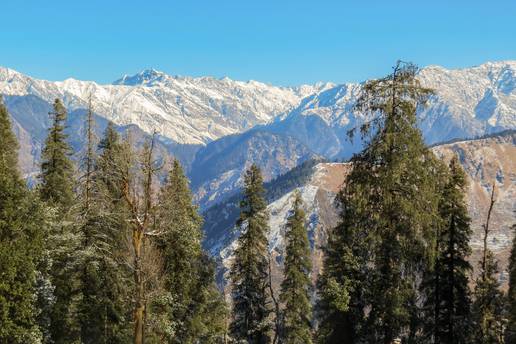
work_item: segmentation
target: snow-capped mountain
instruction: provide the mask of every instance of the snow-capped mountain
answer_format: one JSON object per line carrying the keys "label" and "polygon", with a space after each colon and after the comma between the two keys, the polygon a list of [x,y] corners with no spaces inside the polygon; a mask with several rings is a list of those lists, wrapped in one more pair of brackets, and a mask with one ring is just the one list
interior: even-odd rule
{"label": "snow-capped mountain", "polygon": [[267,123],[277,116],[289,111],[308,95],[333,85],[330,84],[306,85],[294,88],[277,87],[254,81],[244,82],[231,80],[227,78],[219,79],[208,77],[197,78],[172,76],[153,70],[147,70],[133,76],[125,76],[111,85],[100,85],[94,82],[71,79],[56,82],[34,79],[8,68],[0,68],[0,94],[12,96],[21,96],[34,95],[50,103],[56,98],[61,98],[70,111],[87,107],[90,95],[95,112],[118,125],[134,124],[149,133],[156,130],[162,135],[179,144],[203,144],[227,135],[244,131],[258,124]]}
{"label": "snow-capped mountain", "polygon": [[[469,138],[503,130],[516,128],[516,61],[489,62],[477,67],[451,70],[436,66],[424,67],[418,75],[422,85],[435,90],[435,96],[431,97],[427,107],[418,114],[420,127],[427,143],[432,144],[456,138]],[[297,107],[281,120],[268,126],[269,130],[284,132],[297,138],[311,148],[317,153],[332,157],[346,157],[360,149],[360,144],[349,142],[345,134],[348,130],[358,126],[365,120],[363,114],[352,110],[361,89],[361,84],[343,84],[321,91],[303,99]],[[313,134],[323,132],[322,136]]]}
{"label": "snow-capped mountain", "polygon": [[[241,184],[241,176],[246,166],[254,162],[268,170],[267,181],[309,157],[316,155],[332,159],[348,157],[362,147],[359,141],[350,142],[345,135],[348,130],[361,124],[365,117],[352,109],[361,89],[361,85],[352,83],[337,85],[330,83],[321,83],[296,87],[278,87],[254,81],[242,82],[225,78],[172,76],[152,69],[130,76],[124,76],[112,84],[101,85],[94,82],[71,79],[55,82],[35,79],[7,68],[0,68],[0,94],[4,95],[22,145],[21,160],[25,174],[30,174],[37,170],[38,157],[48,124],[48,108],[55,98],[63,98],[72,118],[83,112],[91,96],[94,111],[101,118],[110,120],[122,128],[132,124],[148,134],[157,129],[170,154],[180,158],[188,172],[193,165],[204,169],[189,174],[195,181],[197,198],[202,207],[218,202],[235,191]],[[457,138],[473,137],[516,127],[516,61],[488,62],[476,67],[453,70],[435,66],[423,68],[419,75],[422,84],[437,91],[425,110],[419,113],[420,125],[427,142],[431,144]],[[203,162],[207,155],[219,167],[205,175]],[[249,143],[237,149],[226,145],[229,135],[235,136],[228,141]],[[249,130],[260,130],[274,135],[248,134]],[[269,150],[268,155],[257,152],[264,147]]]}
{"label": "snow-capped mountain", "polygon": [[[360,84],[335,85],[330,83],[321,83],[296,87],[278,87],[254,81],[244,82],[223,78],[202,77],[198,78],[173,76],[151,69],[132,76],[125,76],[110,85],[101,85],[94,82],[71,79],[55,82],[36,79],[7,68],[0,68],[0,94],[21,96],[34,95],[50,103],[56,98],[62,98],[70,111],[86,107],[90,96],[96,113],[120,125],[134,124],[149,133],[156,130],[164,136],[180,144],[205,144],[224,136],[245,131],[257,125],[277,122],[302,116],[317,116],[332,128],[348,128],[360,122],[361,116],[351,110],[360,90]],[[516,61],[486,63],[477,67],[453,70],[432,66],[422,69],[419,76],[423,84],[436,90],[438,95],[433,98],[428,109],[420,114],[422,128],[428,141],[432,143],[457,137],[481,135],[494,130],[514,128],[516,124]]]}

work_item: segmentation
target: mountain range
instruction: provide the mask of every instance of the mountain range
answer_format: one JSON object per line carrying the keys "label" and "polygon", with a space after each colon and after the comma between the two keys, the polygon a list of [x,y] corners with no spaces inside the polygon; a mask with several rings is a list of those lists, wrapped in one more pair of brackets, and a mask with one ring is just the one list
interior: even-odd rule
{"label": "mountain range", "polygon": [[[56,82],[36,79],[8,68],[0,68],[0,91],[12,116],[15,129],[21,144],[21,167],[26,176],[33,176],[37,170],[39,157],[49,123],[48,113],[55,98],[61,98],[69,111],[68,131],[76,151],[81,151],[84,142],[82,132],[84,114],[90,100],[98,122],[97,136],[100,136],[108,120],[116,124],[121,132],[129,128],[140,142],[156,129],[159,135],[160,154],[164,156],[172,155],[180,159],[185,167],[192,182],[196,200],[203,210],[226,199],[235,193],[241,185],[243,172],[252,162],[264,167],[266,181],[271,180],[308,160],[316,158],[345,159],[361,148],[360,141],[350,142],[345,135],[348,130],[361,124],[365,116],[352,108],[360,92],[361,83],[336,84],[327,82],[291,87],[279,87],[255,81],[242,82],[227,78],[171,76],[152,69],[143,71],[135,75],[122,77],[111,84],[101,85],[94,82],[71,79]],[[424,86],[436,89],[427,107],[418,114],[419,125],[428,144],[459,138],[471,138],[516,127],[516,61],[487,62],[477,67],[451,70],[436,66],[425,67],[417,75]]]}

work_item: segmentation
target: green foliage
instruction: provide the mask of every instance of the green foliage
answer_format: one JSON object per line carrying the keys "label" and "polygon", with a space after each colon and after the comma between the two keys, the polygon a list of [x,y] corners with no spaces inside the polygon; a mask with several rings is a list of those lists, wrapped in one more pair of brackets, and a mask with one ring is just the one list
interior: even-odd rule
{"label": "green foliage", "polygon": [[[341,340],[351,343],[362,341],[389,343],[399,337],[409,340],[416,333],[413,327],[419,275],[433,254],[429,249],[434,239],[434,226],[438,216],[437,211],[438,193],[436,179],[439,164],[425,145],[416,122],[416,109],[425,103],[431,91],[420,86],[416,78],[417,68],[410,64],[397,63],[392,74],[382,79],[369,81],[364,85],[362,94],[357,101],[356,108],[368,114],[370,119],[359,129],[367,145],[363,151],[352,158],[352,169],[339,196],[342,211],[341,222],[331,234],[322,278],[320,282],[322,325],[319,332],[319,338],[322,342],[331,343]],[[346,290],[350,299],[347,311],[342,312],[332,298],[331,285],[336,282],[340,289]]]}
{"label": "green foliage", "polygon": [[281,332],[281,342],[288,344],[312,343],[311,320],[312,322],[312,309],[310,300],[311,278],[310,280],[311,265],[310,246],[305,225],[305,214],[302,208],[302,200],[298,191],[295,198],[292,210],[287,221],[285,238],[286,242],[286,248],[284,268],[284,279],[281,285],[281,290],[280,299],[284,306],[282,317],[283,324]]}
{"label": "green foliage", "polygon": [[470,308],[471,304],[468,282],[468,276],[472,269],[467,259],[471,251],[469,244],[471,233],[470,223],[465,198],[465,192],[466,182],[465,175],[456,157],[451,160],[439,204],[440,223],[436,243],[436,250],[434,266],[426,272],[426,279],[423,290],[426,300],[425,307],[424,336],[426,340],[442,343],[470,343],[472,329]]}
{"label": "green foliage", "polygon": [[28,191],[18,171],[18,163],[17,159],[18,143],[11,129],[11,125],[7,109],[0,100],[0,325],[0,343],[39,343],[43,336],[37,325],[38,310],[36,300],[36,288],[37,266],[41,258],[43,241],[44,227],[46,222],[44,209],[33,194]]}
{"label": "green foliage", "polygon": [[[99,157],[95,161],[94,168],[90,169],[91,175],[84,175],[82,191],[80,196],[81,210],[77,221],[80,227],[82,241],[78,259],[80,267],[79,272],[81,298],[78,308],[81,330],[81,342],[86,343],[126,343],[130,337],[130,305],[127,299],[130,289],[130,273],[124,263],[124,256],[126,237],[128,232],[126,218],[127,210],[121,197],[122,187],[120,176],[124,163],[125,156],[124,147],[110,122],[107,128],[104,137],[99,145]],[[90,156],[86,159],[92,162],[94,157]]]}
{"label": "green foliage", "polygon": [[151,305],[150,315],[156,321],[166,324],[163,336],[168,343],[194,343],[198,342],[209,343],[223,337],[225,314],[225,308],[223,300],[215,285],[215,274],[213,264],[203,251],[201,246],[202,234],[202,219],[199,215],[197,209],[192,203],[192,198],[187,179],[178,160],[174,161],[166,182],[161,191],[157,207],[155,224],[153,229],[156,247],[161,254],[163,265],[164,292],[159,293]]}
{"label": "green foliage", "polygon": [[74,167],[70,157],[72,152],[67,140],[67,136],[64,132],[67,112],[60,100],[56,98],[51,115],[52,123],[42,153],[40,180],[38,187],[40,197],[49,207],[53,208],[53,215],[45,244],[46,255],[51,259],[43,270],[42,280],[48,280],[54,289],[53,293],[54,298],[49,315],[50,335],[55,343],[72,342],[79,339],[79,326],[76,315],[78,281],[76,273],[76,261],[74,254],[79,248],[79,240],[74,223],[73,209],[75,198],[73,190],[74,184]]}
{"label": "green foliage", "polygon": [[260,170],[255,164],[246,171],[244,183],[245,187],[241,208],[240,217],[236,224],[243,231],[238,240],[238,245],[234,253],[234,261],[230,273],[232,285],[233,311],[233,319],[230,328],[233,339],[240,341],[246,341],[250,344],[260,344],[268,342],[269,338],[268,332],[271,326],[269,318],[270,311],[268,287],[268,242],[267,238],[268,226],[268,216],[264,194],[263,181]]}
{"label": "green foliage", "polygon": [[66,110],[60,100],[56,99],[54,103],[53,110],[51,114],[52,122],[42,153],[41,173],[40,176],[41,183],[39,187],[42,200],[46,201],[51,205],[62,207],[64,209],[68,209],[72,203],[74,198],[73,189],[73,164],[70,159],[71,149],[67,141],[67,136],[64,132],[66,119],[67,115]]}

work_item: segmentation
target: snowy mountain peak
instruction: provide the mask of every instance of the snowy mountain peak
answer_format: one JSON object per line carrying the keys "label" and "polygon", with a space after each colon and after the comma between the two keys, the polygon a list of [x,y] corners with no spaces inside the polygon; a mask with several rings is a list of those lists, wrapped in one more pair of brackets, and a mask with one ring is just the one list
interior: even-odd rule
{"label": "snowy mountain peak", "polygon": [[[321,83],[291,87],[280,87],[256,81],[236,81],[228,78],[172,76],[154,69],[148,69],[131,76],[127,75],[109,85],[101,85],[94,82],[69,79],[62,81],[50,81],[33,78],[8,68],[0,68],[0,94],[7,96],[35,96],[50,104],[56,98],[61,98],[70,111],[86,107],[91,94],[95,112],[118,125],[135,124],[148,134],[154,130],[175,142],[183,144],[206,144],[224,136],[243,132],[256,126],[284,120],[303,122],[309,117],[316,117],[335,130],[335,134],[340,138],[345,130],[360,124],[362,115],[353,111],[353,105],[361,89],[360,84],[343,84]],[[516,127],[516,61],[488,62],[476,67],[452,70],[434,66],[424,68],[418,76],[424,85],[436,89],[437,95],[431,102],[430,106],[420,117],[422,121],[421,127],[429,143],[460,137],[469,137]],[[301,132],[301,126],[292,124],[290,135]],[[310,133],[314,127],[307,127],[302,132]],[[41,118],[48,117],[45,111]]]}
{"label": "snowy mountain peak", "polygon": [[144,85],[149,86],[166,79],[170,77],[170,76],[163,72],[157,70],[153,68],[149,68],[151,69],[146,69],[136,74],[131,76],[126,74],[121,78],[113,82],[113,85],[120,85],[131,86]]}

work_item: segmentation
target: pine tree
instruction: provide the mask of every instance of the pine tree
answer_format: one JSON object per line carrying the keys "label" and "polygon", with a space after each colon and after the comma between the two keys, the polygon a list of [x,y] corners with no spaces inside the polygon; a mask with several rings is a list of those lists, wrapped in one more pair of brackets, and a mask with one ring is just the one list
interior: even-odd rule
{"label": "pine tree", "polygon": [[427,281],[424,292],[427,298],[425,306],[426,311],[425,332],[425,337],[432,339],[436,343],[471,343],[471,315],[470,311],[471,303],[468,282],[468,275],[472,269],[466,257],[472,252],[469,246],[471,233],[470,224],[465,197],[466,178],[456,156],[449,163],[449,174],[443,190],[439,207],[441,222],[436,242],[436,250],[434,267],[427,272]]}
{"label": "pine tree", "polygon": [[124,299],[123,289],[127,288],[128,274],[122,266],[121,252],[125,249],[125,236],[127,230],[124,216],[120,214],[123,209],[120,196],[122,184],[117,180],[118,170],[122,164],[122,148],[118,135],[114,130],[113,125],[109,123],[104,137],[99,145],[100,157],[95,157],[92,110],[90,106],[86,120],[86,137],[87,147],[83,161],[83,173],[80,198],[81,208],[79,219],[82,235],[82,246],[79,260],[82,267],[80,274],[81,290],[81,301],[79,307],[81,330],[81,342],[86,343],[122,343],[127,341],[129,337],[127,312],[129,308]]}
{"label": "pine tree", "polygon": [[392,74],[382,79],[366,82],[356,105],[356,109],[365,112],[370,119],[359,128],[366,144],[364,150],[352,158],[352,170],[346,179],[345,186],[339,197],[342,209],[341,222],[331,234],[320,289],[322,310],[326,310],[322,318],[319,337],[322,342],[333,343],[340,339],[352,343],[365,341],[389,344],[397,338],[408,340],[414,337],[417,331],[414,327],[417,301],[418,281],[431,256],[429,248],[434,239],[434,227],[437,214],[438,191],[435,184],[438,162],[425,145],[417,125],[416,110],[425,103],[431,91],[420,86],[416,76],[418,69],[412,64],[397,63]]}
{"label": "pine tree", "polygon": [[42,338],[42,334],[37,325],[38,310],[36,303],[36,286],[37,266],[42,254],[43,229],[45,225],[44,211],[34,195],[28,190],[18,171],[18,143],[12,130],[8,112],[0,98],[0,325],[0,343],[39,343]]}
{"label": "pine tree", "polygon": [[56,99],[53,106],[53,112],[50,113],[52,122],[42,153],[41,172],[39,176],[40,180],[38,188],[41,199],[54,209],[54,216],[49,235],[45,243],[45,248],[51,258],[52,264],[48,269],[51,283],[54,288],[55,301],[50,314],[50,329],[52,340],[56,343],[63,343],[72,342],[79,339],[79,326],[77,315],[78,278],[76,271],[76,257],[74,253],[78,251],[80,247],[79,237],[76,230],[74,221],[73,206],[75,202],[74,187],[74,166],[70,158],[72,151],[67,141],[67,136],[65,132],[65,124],[67,116],[66,110],[60,100]]}
{"label": "pine tree", "polygon": [[512,227],[514,236],[513,239],[513,244],[509,261],[509,288],[507,297],[508,311],[508,323],[505,336],[505,344],[516,344],[516,223]]}
{"label": "pine tree", "polygon": [[[214,272],[201,247],[202,235],[202,220],[198,213],[197,208],[192,203],[192,198],[187,179],[178,160],[174,161],[165,184],[162,188],[156,210],[156,219],[153,232],[161,234],[155,237],[156,248],[161,252],[163,260],[163,274],[165,294],[161,295],[152,306],[157,310],[166,310],[162,322],[168,324],[169,333],[162,333],[169,343],[194,343],[198,341],[207,343],[222,334],[224,311],[222,299],[215,286]],[[207,307],[215,314],[206,314]],[[219,331],[214,330],[219,322]],[[163,302],[168,300],[174,300],[168,304]],[[149,316],[153,316],[151,310]]]}
{"label": "pine tree", "polygon": [[284,279],[281,285],[281,291],[280,300],[284,304],[283,317],[282,315],[283,323],[281,334],[281,342],[287,344],[307,344],[312,343],[312,334],[311,330],[312,312],[310,298],[311,281],[310,277],[311,267],[310,245],[305,227],[305,214],[302,208],[302,201],[300,193],[296,193],[292,210],[287,222],[285,238],[286,242],[286,247],[284,269]]}
{"label": "pine tree", "polygon": [[488,210],[486,222],[483,226],[484,230],[483,247],[483,256],[479,263],[480,270],[479,275],[475,282],[474,299],[472,310],[474,325],[474,342],[480,344],[500,344],[504,342],[504,299],[497,276],[499,272],[498,265],[492,252],[488,247],[487,244],[491,214],[495,203],[495,184],[493,184],[492,189],[490,205]]}
{"label": "pine tree", "polygon": [[73,164],[70,157],[72,151],[67,141],[67,136],[64,131],[67,114],[65,108],[59,99],[56,99],[53,106],[53,112],[50,113],[52,120],[52,125],[49,131],[42,154],[41,172],[40,177],[41,183],[39,187],[42,199],[52,205],[67,209],[70,207],[74,198],[73,189]]}
{"label": "pine tree", "polygon": [[98,145],[99,155],[96,161],[94,178],[93,182],[95,203],[97,207],[97,229],[95,233],[96,249],[96,258],[99,267],[98,272],[101,277],[101,291],[98,296],[103,340],[108,343],[127,343],[131,335],[131,305],[129,296],[133,287],[130,269],[127,268],[127,243],[130,231],[128,220],[130,213],[123,195],[123,176],[129,168],[131,161],[130,157],[131,153],[127,143],[122,142],[112,123],[108,123],[104,136]]}
{"label": "pine tree", "polygon": [[268,228],[268,216],[264,195],[263,181],[260,170],[256,165],[252,165],[246,172],[244,182],[244,195],[240,206],[241,212],[237,225],[243,231],[238,240],[238,245],[234,253],[234,262],[230,272],[230,276],[232,284],[233,312],[233,320],[230,326],[230,330],[234,339],[238,341],[246,341],[250,344],[258,344],[267,343],[269,339],[270,323],[269,317],[270,311],[268,289],[268,242],[267,238]]}

